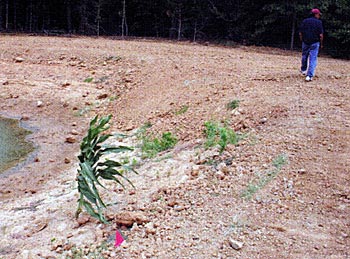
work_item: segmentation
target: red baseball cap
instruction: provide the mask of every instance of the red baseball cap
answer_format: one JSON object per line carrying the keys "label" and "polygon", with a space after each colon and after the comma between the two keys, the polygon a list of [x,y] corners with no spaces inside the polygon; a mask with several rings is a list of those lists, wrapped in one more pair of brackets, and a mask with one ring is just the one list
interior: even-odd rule
{"label": "red baseball cap", "polygon": [[321,14],[320,10],[316,8],[314,9],[312,9],[311,12],[313,14]]}

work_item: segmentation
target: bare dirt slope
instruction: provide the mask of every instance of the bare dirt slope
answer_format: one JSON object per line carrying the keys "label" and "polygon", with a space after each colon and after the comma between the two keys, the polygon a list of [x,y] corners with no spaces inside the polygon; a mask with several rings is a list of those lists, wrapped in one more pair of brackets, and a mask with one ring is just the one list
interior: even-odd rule
{"label": "bare dirt slope", "polygon": [[[30,139],[39,147],[27,162],[0,177],[0,258],[85,258],[136,258],[349,258],[350,233],[350,62],[321,57],[315,79],[307,84],[299,73],[299,54],[274,49],[245,47],[227,48],[216,46],[141,40],[127,41],[107,39],[15,36],[0,36],[0,106],[2,116],[19,118],[25,125],[35,129]],[[129,175],[137,189],[124,191],[117,187],[110,187],[113,192],[104,194],[105,199],[112,202],[107,214],[112,224],[105,226],[83,214],[78,222],[74,218],[77,196],[75,177],[77,166],[76,155],[90,119],[97,114],[104,115],[113,114],[113,131],[132,132],[149,121],[155,134],[170,131],[177,135],[180,141],[174,149],[153,160],[141,160],[138,149],[129,156],[137,158],[139,175]],[[245,133],[245,138],[236,146],[231,145],[221,154],[215,149],[204,150],[203,124],[210,120],[225,122],[237,132]],[[127,239],[119,248],[112,247],[115,230],[120,229]],[[122,219],[135,216],[133,227],[127,227],[116,224]],[[227,103],[239,99],[239,109],[227,110]],[[284,158],[286,163],[280,162],[281,168],[274,167],[275,158]],[[139,140],[130,136],[125,142],[136,145]],[[255,192],[250,199],[241,196],[252,192],[255,185]],[[263,187],[257,185],[268,178]],[[90,78],[93,82],[83,82]]]}

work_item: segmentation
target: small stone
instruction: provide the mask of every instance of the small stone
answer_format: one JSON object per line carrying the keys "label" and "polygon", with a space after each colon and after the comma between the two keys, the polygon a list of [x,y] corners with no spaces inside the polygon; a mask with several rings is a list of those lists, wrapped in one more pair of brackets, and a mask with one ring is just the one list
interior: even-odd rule
{"label": "small stone", "polygon": [[24,61],[25,59],[21,57],[16,57],[15,60],[16,63],[20,63]]}
{"label": "small stone", "polygon": [[198,165],[194,165],[192,168],[191,172],[191,176],[194,177],[198,177],[199,173],[199,166]]}
{"label": "small stone", "polygon": [[151,234],[152,235],[156,234],[156,230],[153,223],[151,222],[147,223],[145,226],[145,230],[147,234]]}
{"label": "small stone", "polygon": [[63,239],[57,239],[59,240],[55,240],[52,244],[51,247],[51,251],[57,251],[58,248],[62,248],[64,244],[65,243]]}
{"label": "small stone", "polygon": [[288,230],[284,227],[279,225],[275,225],[270,227],[273,228],[280,232],[285,232]]}
{"label": "small stone", "polygon": [[167,204],[169,207],[173,207],[178,204],[178,203],[175,198],[170,198],[167,203]]}
{"label": "small stone", "polygon": [[90,216],[86,215],[81,215],[77,220],[78,225],[80,226],[85,224],[90,221]]}
{"label": "small stone", "polygon": [[229,243],[232,248],[236,250],[241,250],[243,246],[244,243],[242,242],[236,241],[238,240],[229,239]]}
{"label": "small stone", "polygon": [[72,137],[67,137],[65,142],[70,143],[75,143],[76,141],[76,139]]}
{"label": "small stone", "polygon": [[263,117],[260,121],[261,124],[263,124],[267,122],[269,120],[265,117]]}
{"label": "small stone", "polygon": [[34,160],[34,162],[40,162],[40,160],[37,156]]}
{"label": "small stone", "polygon": [[65,164],[69,164],[71,162],[69,158],[65,158],[64,161]]}
{"label": "small stone", "polygon": [[348,238],[349,236],[347,233],[341,232],[341,236],[344,238]]}
{"label": "small stone", "polygon": [[21,118],[22,121],[27,121],[31,118],[27,115],[23,115]]}
{"label": "small stone", "polygon": [[234,116],[238,116],[242,114],[237,110],[236,109],[232,111],[232,112]]}
{"label": "small stone", "polygon": [[217,179],[222,180],[226,179],[225,178],[225,174],[223,172],[219,171],[217,171],[215,175]]}
{"label": "small stone", "polygon": [[185,206],[181,205],[175,205],[174,208],[175,211],[179,212],[184,210],[187,209]]}
{"label": "small stone", "polygon": [[37,101],[37,107],[42,107],[43,106],[43,102],[41,101]]}
{"label": "small stone", "polygon": [[68,251],[72,249],[73,245],[70,243],[66,243],[65,245],[64,243],[63,249],[64,251]]}
{"label": "small stone", "polygon": [[129,247],[130,245],[125,241],[121,244],[121,248],[124,249],[130,248]]}
{"label": "small stone", "polygon": [[79,135],[79,132],[73,129],[71,132],[72,135]]}
{"label": "small stone", "polygon": [[300,174],[305,174],[306,172],[306,170],[302,168],[303,169],[299,169],[298,172]]}
{"label": "small stone", "polygon": [[119,225],[130,227],[135,223],[136,223],[139,225],[141,225],[149,222],[150,220],[142,213],[138,212],[134,212],[124,211],[126,212],[121,212],[116,215],[115,218],[115,222]]}
{"label": "small stone", "polygon": [[218,166],[218,170],[225,174],[225,175],[229,174],[229,169],[225,163],[220,163]]}
{"label": "small stone", "polygon": [[102,94],[98,96],[97,95],[97,99],[100,99],[98,100],[103,99],[104,99],[108,97],[108,94],[104,93],[106,94]]}

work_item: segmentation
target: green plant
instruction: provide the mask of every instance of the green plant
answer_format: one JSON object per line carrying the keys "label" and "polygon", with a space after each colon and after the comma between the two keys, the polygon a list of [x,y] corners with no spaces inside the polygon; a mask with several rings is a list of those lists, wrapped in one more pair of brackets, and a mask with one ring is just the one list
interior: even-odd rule
{"label": "green plant", "polygon": [[93,80],[93,78],[91,77],[89,77],[85,79],[84,82],[87,83],[91,83]]}
{"label": "green plant", "polygon": [[239,107],[239,105],[240,101],[236,99],[231,101],[227,104],[227,109],[229,110],[233,110]]}
{"label": "green plant", "polygon": [[112,56],[107,56],[105,59],[105,61],[119,61],[123,58],[119,56],[115,56],[111,55]]}
{"label": "green plant", "polygon": [[92,216],[104,223],[108,223],[101,210],[106,207],[100,196],[97,186],[105,187],[101,184],[100,179],[110,180],[115,182],[124,188],[124,186],[120,179],[124,179],[132,185],[128,178],[123,174],[130,170],[135,171],[121,163],[116,161],[110,160],[101,161],[101,157],[110,153],[119,153],[132,150],[132,148],[124,146],[115,146],[102,145],[112,134],[101,135],[101,133],[109,129],[109,125],[108,124],[111,118],[111,115],[99,119],[97,115],[90,123],[87,136],[84,137],[80,146],[80,153],[78,157],[79,161],[79,167],[77,176],[78,188],[80,195],[78,202],[78,208],[76,214],[77,218],[84,208]]}
{"label": "green plant", "polygon": [[183,105],[185,106],[182,106],[179,110],[175,112],[175,115],[180,115],[186,113],[188,111],[189,107],[188,105]]}
{"label": "green plant", "polygon": [[108,250],[108,245],[106,241],[103,241],[101,244],[96,247],[91,247],[87,250],[80,247],[80,248],[75,247],[77,246],[73,246],[70,250],[70,254],[66,255],[65,259],[82,259],[86,258],[93,259],[98,259],[105,258],[103,254],[104,252]]}
{"label": "green plant", "polygon": [[175,146],[178,140],[177,140],[176,136],[173,136],[171,132],[167,132],[163,133],[161,138],[157,138],[157,137],[153,138],[148,136],[142,136],[142,144],[141,149],[145,157],[151,158],[156,156],[159,152],[164,151],[171,148]]}
{"label": "green plant", "polygon": [[72,254],[72,256],[67,256],[68,259],[79,259],[84,257],[84,254],[82,249],[80,249],[82,248],[78,249],[75,247],[74,246],[71,250]]}
{"label": "green plant", "polygon": [[118,99],[120,97],[116,95],[113,96],[110,96],[109,99],[110,102],[112,102]]}
{"label": "green plant", "polygon": [[131,162],[131,166],[134,167],[138,166],[139,163],[136,158],[133,158]]}
{"label": "green plant", "polygon": [[139,128],[134,135],[135,137],[136,135],[139,139],[143,139],[146,135],[147,129],[151,128],[152,126],[151,122],[147,122]]}
{"label": "green plant", "polygon": [[204,132],[206,136],[207,139],[205,143],[205,147],[207,148],[212,147],[216,145],[220,145],[220,152],[223,152],[227,145],[230,144],[237,144],[237,136],[235,132],[230,128],[226,125],[222,125],[219,123],[211,121],[209,121],[204,124],[205,128]]}
{"label": "green plant", "polygon": [[287,157],[283,155],[279,155],[272,163],[273,167],[273,170],[268,172],[267,173],[262,175],[257,179],[256,180],[251,182],[243,192],[242,190],[241,197],[248,200],[249,200],[260,190],[263,188],[275,178],[279,173],[281,169],[287,162]]}

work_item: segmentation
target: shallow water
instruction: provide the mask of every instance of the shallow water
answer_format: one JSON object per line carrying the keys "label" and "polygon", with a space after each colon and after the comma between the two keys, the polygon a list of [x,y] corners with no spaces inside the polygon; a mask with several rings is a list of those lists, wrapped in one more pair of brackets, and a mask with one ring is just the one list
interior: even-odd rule
{"label": "shallow water", "polygon": [[21,127],[18,120],[4,118],[0,117],[0,174],[9,169],[15,166],[26,159],[29,153],[30,153],[35,149],[32,143],[25,140],[26,136],[32,132]]}

